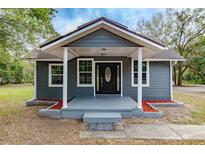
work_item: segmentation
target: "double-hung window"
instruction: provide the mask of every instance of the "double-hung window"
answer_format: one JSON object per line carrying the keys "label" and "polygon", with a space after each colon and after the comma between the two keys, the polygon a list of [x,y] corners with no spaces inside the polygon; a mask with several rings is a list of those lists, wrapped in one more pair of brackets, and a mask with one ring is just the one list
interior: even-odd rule
{"label": "double-hung window", "polygon": [[62,87],[63,83],[63,64],[49,64],[49,87]]}
{"label": "double-hung window", "polygon": [[[143,62],[142,63],[142,86],[149,86],[149,62],[147,61]],[[137,86],[138,84],[138,62],[137,60],[133,60],[132,63],[132,86]]]}
{"label": "double-hung window", "polygon": [[77,83],[79,87],[86,87],[93,86],[93,84],[94,84],[92,80],[93,80],[93,59],[89,59],[79,58],[77,62],[77,74],[78,72],[77,79]]}

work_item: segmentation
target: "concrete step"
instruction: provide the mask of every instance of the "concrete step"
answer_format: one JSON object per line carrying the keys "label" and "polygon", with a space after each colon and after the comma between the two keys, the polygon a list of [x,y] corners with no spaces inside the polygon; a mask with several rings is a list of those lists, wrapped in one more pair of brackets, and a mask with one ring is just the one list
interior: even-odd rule
{"label": "concrete step", "polygon": [[90,123],[113,123],[120,122],[122,119],[121,113],[111,112],[86,112],[83,117],[83,122]]}

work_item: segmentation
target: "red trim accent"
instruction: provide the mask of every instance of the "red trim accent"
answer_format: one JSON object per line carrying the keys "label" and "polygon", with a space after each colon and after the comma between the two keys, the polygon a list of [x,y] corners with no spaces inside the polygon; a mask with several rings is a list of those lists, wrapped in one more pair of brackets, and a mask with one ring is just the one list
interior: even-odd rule
{"label": "red trim accent", "polygon": [[[171,100],[143,100],[142,103],[142,107],[144,112],[159,112],[159,111],[152,107],[150,104],[159,103],[177,103],[175,101]],[[135,98],[134,100],[137,102],[137,101]]]}
{"label": "red trim accent", "polygon": [[63,101],[62,100],[58,100],[58,103],[50,108],[50,109],[54,109],[59,110],[61,109],[63,105]]}

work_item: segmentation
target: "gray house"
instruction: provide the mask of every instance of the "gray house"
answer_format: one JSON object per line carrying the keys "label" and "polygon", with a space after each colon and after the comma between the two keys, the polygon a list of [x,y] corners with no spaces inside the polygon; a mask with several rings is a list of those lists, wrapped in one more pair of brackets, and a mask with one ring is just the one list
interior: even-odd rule
{"label": "gray house", "polygon": [[128,29],[129,28],[109,19],[102,17],[77,27],[77,29],[67,34],[45,43],[35,50],[33,56],[27,59],[32,59],[36,62],[35,77],[35,98],[40,99],[55,100],[62,99],[63,105],[61,109],[61,114],[65,117],[81,118],[86,112],[95,111],[112,112],[119,111],[124,115],[129,115],[128,110],[133,110],[142,111],[142,104],[143,100],[172,100],[172,66],[178,61],[185,60],[179,54],[174,51],[168,49],[162,42],[146,36],[141,35]]}

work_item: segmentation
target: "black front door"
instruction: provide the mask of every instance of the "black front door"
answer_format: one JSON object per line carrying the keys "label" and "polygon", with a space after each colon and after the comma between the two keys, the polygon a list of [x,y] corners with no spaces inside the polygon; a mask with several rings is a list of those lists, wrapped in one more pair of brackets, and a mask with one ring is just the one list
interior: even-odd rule
{"label": "black front door", "polygon": [[121,67],[120,63],[96,63],[96,93],[99,94],[120,94],[121,88]]}

